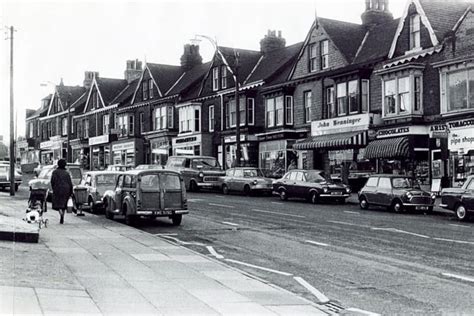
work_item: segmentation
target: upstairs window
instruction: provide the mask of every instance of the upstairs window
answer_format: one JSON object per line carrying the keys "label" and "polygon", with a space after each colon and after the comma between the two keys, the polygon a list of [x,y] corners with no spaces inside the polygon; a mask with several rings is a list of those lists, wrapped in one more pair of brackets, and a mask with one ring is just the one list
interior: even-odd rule
{"label": "upstairs window", "polygon": [[209,127],[208,125],[209,132],[213,132],[214,130],[215,119],[214,114],[214,105],[210,105],[209,108]]}
{"label": "upstairs window", "polygon": [[93,110],[97,108],[98,106],[98,95],[96,90],[94,90],[91,95],[91,101],[90,99],[91,105],[91,109]]}
{"label": "upstairs window", "polygon": [[135,128],[134,120],[135,116],[133,115],[129,115],[129,119],[128,132],[129,135],[134,135],[135,131],[134,126]]}
{"label": "upstairs window", "polygon": [[326,89],[326,106],[328,118],[330,118],[352,114],[364,113],[368,112],[369,102],[369,97],[368,93],[369,85],[369,80],[364,79],[360,80],[350,80],[352,81],[338,83],[335,88],[331,87]]}
{"label": "upstairs window", "polygon": [[200,130],[200,109],[195,109],[194,112],[194,130],[195,132],[199,132]]}
{"label": "upstairs window", "polygon": [[414,49],[419,48],[421,47],[420,38],[420,16],[417,14],[410,16],[410,50]]}
{"label": "upstairs window", "polygon": [[459,71],[449,72],[443,72],[441,79],[441,91],[442,113],[462,111],[474,109],[474,68],[468,68]]}
{"label": "upstairs window", "polygon": [[200,106],[186,106],[179,109],[179,133],[200,132]]}
{"label": "upstairs window", "polygon": [[148,83],[149,97],[150,99],[154,97],[154,88],[153,81],[154,80],[150,79],[149,78]]}
{"label": "upstairs window", "polygon": [[84,122],[84,138],[89,138],[89,119],[85,119]]}
{"label": "upstairs window", "polygon": [[326,89],[326,107],[328,111],[328,117],[331,118],[336,117],[337,115],[336,106],[334,100],[334,87],[329,87],[327,88]]}
{"label": "upstairs window", "polygon": [[305,91],[303,94],[303,99],[304,107],[305,113],[304,111],[305,117],[305,122],[307,123],[311,122],[311,112],[312,96],[312,92],[310,91]]}
{"label": "upstairs window", "polygon": [[105,135],[109,134],[110,130],[110,118],[109,114],[106,114],[102,117],[103,133]]}
{"label": "upstairs window", "polygon": [[291,96],[285,96],[285,112],[286,124],[289,125],[293,125],[293,97]]}
{"label": "upstairs window", "polygon": [[218,67],[214,67],[212,70],[212,89],[213,91],[217,91],[219,88],[219,69]]}
{"label": "upstairs window", "polygon": [[329,66],[329,42],[328,40],[324,40],[320,42],[320,66],[322,70],[325,69],[327,69]]}
{"label": "upstairs window", "polygon": [[140,112],[139,117],[139,127],[140,133],[144,133],[144,124],[145,126],[144,113],[142,112]]}
{"label": "upstairs window", "polygon": [[33,133],[34,135],[34,127],[33,122],[30,122],[28,125],[28,132],[29,138],[33,138],[34,137]]}
{"label": "upstairs window", "polygon": [[348,93],[349,109],[349,113],[353,114],[354,113],[358,113],[359,111],[359,101],[358,84],[358,80],[348,81]]}
{"label": "upstairs window", "polygon": [[309,45],[309,64],[310,72],[314,72],[314,71],[318,70],[317,65],[317,44],[315,43]]}
{"label": "upstairs window", "polygon": [[337,108],[338,116],[348,115],[346,114],[348,113],[347,106],[347,83],[345,82],[337,84],[336,92],[337,96],[336,100],[337,104]]}
{"label": "upstairs window", "polygon": [[254,125],[255,107],[255,102],[254,98],[248,98],[247,101],[247,121],[249,125]]}
{"label": "upstairs window", "polygon": [[239,118],[240,122],[240,126],[245,126],[246,122],[246,106],[245,97],[240,97],[239,102],[239,110],[240,114]]}
{"label": "upstairs window", "polygon": [[284,100],[283,96],[280,96],[275,99],[275,107],[276,121],[276,125],[278,126],[282,126],[284,122]]}
{"label": "upstairs window", "polygon": [[269,98],[267,99],[266,100],[266,126],[269,127],[273,127],[275,124],[275,98]]}
{"label": "upstairs window", "polygon": [[142,98],[143,100],[147,100],[149,96],[149,91],[148,89],[149,85],[147,81],[143,81],[142,84]]}
{"label": "upstairs window", "polygon": [[66,136],[68,133],[68,121],[67,117],[63,118],[62,119],[61,125],[62,127],[62,136]]}
{"label": "upstairs window", "polygon": [[394,77],[384,80],[383,94],[383,113],[384,117],[399,115],[422,114],[422,89],[421,85],[422,79],[421,75],[415,74],[407,74],[406,76]]}
{"label": "upstairs window", "polygon": [[222,65],[221,68],[221,89],[223,89],[227,88],[227,77],[228,79],[227,71],[227,67],[224,65]]}

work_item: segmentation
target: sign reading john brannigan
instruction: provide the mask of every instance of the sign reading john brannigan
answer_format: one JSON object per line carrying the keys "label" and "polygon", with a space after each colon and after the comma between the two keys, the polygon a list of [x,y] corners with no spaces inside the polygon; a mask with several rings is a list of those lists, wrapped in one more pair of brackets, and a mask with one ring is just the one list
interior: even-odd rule
{"label": "sign reading john brannigan", "polygon": [[330,134],[345,132],[354,131],[364,130],[368,128],[370,123],[370,118],[369,114],[361,114],[357,115],[353,115],[346,117],[342,117],[323,120],[313,121],[311,127],[311,132],[312,136],[316,136]]}

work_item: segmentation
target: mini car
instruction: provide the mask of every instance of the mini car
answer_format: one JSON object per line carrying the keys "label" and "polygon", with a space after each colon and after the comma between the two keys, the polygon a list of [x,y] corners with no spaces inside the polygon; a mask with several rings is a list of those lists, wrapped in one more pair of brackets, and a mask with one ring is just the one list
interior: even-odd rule
{"label": "mini car", "polygon": [[180,172],[184,180],[186,186],[186,190],[193,191],[198,191],[201,189],[220,189],[219,177],[226,175],[222,170],[216,158],[208,156],[171,156],[168,160],[165,169],[174,170]]}
{"label": "mini car", "polygon": [[87,188],[88,202],[87,208],[92,212],[103,208],[103,196],[106,191],[114,189],[116,182],[117,178],[120,174],[120,172],[112,171],[90,171],[85,173],[81,184]]}
{"label": "mini car", "polygon": [[350,187],[340,183],[333,183],[329,177],[322,170],[305,170],[293,169],[285,174],[282,178],[273,182],[273,193],[279,196],[281,200],[286,200],[289,198],[303,198],[315,204],[323,200],[333,200],[343,204],[346,198],[348,198],[351,192]]}
{"label": "mini car", "polygon": [[441,202],[440,207],[450,210],[455,212],[456,217],[460,220],[467,220],[474,212],[474,176],[469,176],[464,183],[461,188],[446,188],[441,191]]}
{"label": "mini car", "polygon": [[431,212],[437,195],[421,190],[418,183],[415,178],[401,175],[384,174],[370,175],[365,185],[358,194],[359,203],[360,209],[368,209],[370,205],[377,206],[381,206],[386,207],[396,212],[401,212],[408,209]]}
{"label": "mini car", "polygon": [[173,225],[180,225],[182,220],[182,215],[188,213],[187,204],[186,192],[183,178],[180,173],[172,170],[154,169],[156,170],[133,170],[124,172],[119,175],[114,189],[105,192],[103,200],[105,208],[105,217],[112,220],[116,214],[125,216],[125,220],[128,225],[134,225],[139,217],[144,217],[153,219],[157,217],[169,217],[172,221]]}
{"label": "mini car", "polygon": [[238,168],[233,168],[226,170],[226,175],[219,178],[221,185],[222,191],[225,195],[232,191],[244,193],[245,195],[249,195],[253,193],[260,192],[266,194],[272,193],[272,179],[265,178],[262,172],[258,168],[244,167],[240,167]]}
{"label": "mini car", "polygon": [[[0,187],[1,189],[5,189],[6,187],[10,187],[10,168],[9,164],[3,163],[1,164],[0,165]],[[18,191],[18,189],[22,181],[22,176],[20,172],[19,173],[17,169],[15,169],[14,174],[15,191]]]}
{"label": "mini car", "polygon": [[[30,189],[49,189],[48,199],[50,199],[53,193],[54,193],[51,186],[51,177],[53,172],[57,167],[57,165],[47,165],[42,168],[38,176],[34,179],[30,180],[28,184]],[[76,164],[72,164],[68,163],[66,167],[70,174],[73,185],[78,185],[82,180],[82,171],[80,165]]]}

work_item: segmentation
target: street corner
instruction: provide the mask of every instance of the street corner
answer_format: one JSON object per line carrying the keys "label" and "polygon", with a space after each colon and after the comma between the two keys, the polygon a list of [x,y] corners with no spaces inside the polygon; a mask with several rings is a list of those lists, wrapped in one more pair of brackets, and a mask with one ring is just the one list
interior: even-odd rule
{"label": "street corner", "polygon": [[0,214],[0,240],[9,241],[21,242],[34,243],[38,243],[39,237],[39,229],[37,225],[33,225],[26,222],[18,218],[8,217]]}

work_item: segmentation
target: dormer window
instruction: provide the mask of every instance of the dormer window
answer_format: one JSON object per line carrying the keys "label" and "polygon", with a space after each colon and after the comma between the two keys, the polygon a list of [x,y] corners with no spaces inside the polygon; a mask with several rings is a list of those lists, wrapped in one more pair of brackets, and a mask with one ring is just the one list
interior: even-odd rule
{"label": "dormer window", "polygon": [[328,40],[324,40],[320,42],[320,61],[321,69],[327,69],[329,66],[329,42]]}
{"label": "dormer window", "polygon": [[148,92],[149,91],[148,88],[149,86],[147,81],[143,81],[142,84],[142,96],[143,100],[147,100],[149,95]]}
{"label": "dormer window", "polygon": [[149,92],[149,97],[151,100],[154,96],[153,89],[153,80],[151,79],[148,80]]}
{"label": "dormer window", "polygon": [[318,70],[317,63],[317,44],[315,43],[309,45],[309,64],[310,72],[316,71]]}
{"label": "dormer window", "polygon": [[219,69],[218,67],[214,67],[212,70],[212,89],[213,91],[217,91],[219,88]]}
{"label": "dormer window", "polygon": [[420,16],[417,14],[410,16],[410,50],[416,49],[421,47],[420,36]]}

